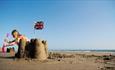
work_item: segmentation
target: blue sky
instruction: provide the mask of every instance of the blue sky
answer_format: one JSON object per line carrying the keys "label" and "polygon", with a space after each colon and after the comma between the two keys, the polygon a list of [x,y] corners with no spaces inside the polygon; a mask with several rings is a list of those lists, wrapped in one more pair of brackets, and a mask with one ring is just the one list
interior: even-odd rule
{"label": "blue sky", "polygon": [[[10,32],[14,29],[17,29],[20,33],[25,35],[29,38],[39,38],[44,39],[48,41],[49,49],[115,49],[115,1],[113,0],[69,0],[65,1],[67,0],[31,0],[33,1],[27,0],[0,0],[0,45],[1,46],[6,33],[12,33]],[[45,25],[45,28],[42,30],[36,30],[34,35],[34,28],[33,30],[34,22],[38,21],[40,20],[44,21]]]}

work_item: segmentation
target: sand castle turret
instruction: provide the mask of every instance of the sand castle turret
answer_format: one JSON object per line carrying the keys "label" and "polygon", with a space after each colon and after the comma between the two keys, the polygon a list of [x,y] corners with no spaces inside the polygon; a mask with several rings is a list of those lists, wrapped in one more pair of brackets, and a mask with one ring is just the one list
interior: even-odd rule
{"label": "sand castle turret", "polygon": [[43,41],[39,39],[39,41],[37,38],[36,43],[36,51],[35,55],[38,60],[43,60],[47,59],[47,55],[46,48],[44,41]]}
{"label": "sand castle turret", "polygon": [[28,47],[28,55],[30,58],[34,58],[40,60],[46,60],[48,56],[48,48],[47,41],[38,39],[31,39],[31,41]]}

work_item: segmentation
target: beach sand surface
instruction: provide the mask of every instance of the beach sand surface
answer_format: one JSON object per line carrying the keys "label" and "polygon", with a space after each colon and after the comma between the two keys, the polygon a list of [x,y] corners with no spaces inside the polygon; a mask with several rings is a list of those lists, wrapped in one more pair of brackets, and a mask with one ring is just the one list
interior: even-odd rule
{"label": "beach sand surface", "polygon": [[[99,54],[92,52],[94,53],[89,52],[91,53],[88,52],[86,53],[72,52],[51,52],[50,54],[50,58],[44,61],[39,61],[35,59],[31,60],[19,59],[15,59],[9,56],[11,55],[7,54],[4,58],[1,54],[0,57],[0,70],[103,70],[105,69],[105,65],[108,63],[104,64],[106,63],[105,62],[102,58],[101,56],[105,56],[105,55],[109,56],[109,53],[104,53],[106,54],[102,53],[103,54],[99,53]],[[115,70],[113,66],[113,68],[108,67],[110,68],[106,69],[107,70]],[[114,62],[113,63],[114,65]]]}

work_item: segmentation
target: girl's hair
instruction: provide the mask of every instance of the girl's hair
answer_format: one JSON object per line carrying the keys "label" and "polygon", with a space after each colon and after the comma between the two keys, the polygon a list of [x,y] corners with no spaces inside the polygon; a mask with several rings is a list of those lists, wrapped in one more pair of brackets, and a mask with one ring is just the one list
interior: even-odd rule
{"label": "girl's hair", "polygon": [[15,29],[13,30],[12,31],[12,35],[16,32],[18,32],[19,36],[21,34]]}

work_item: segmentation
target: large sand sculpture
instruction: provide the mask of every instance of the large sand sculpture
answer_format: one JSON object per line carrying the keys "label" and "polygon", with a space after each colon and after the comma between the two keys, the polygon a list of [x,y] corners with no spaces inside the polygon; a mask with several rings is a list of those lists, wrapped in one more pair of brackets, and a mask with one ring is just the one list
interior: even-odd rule
{"label": "large sand sculpture", "polygon": [[31,39],[30,43],[26,46],[26,55],[28,58],[32,58],[40,60],[46,60],[48,56],[48,51],[47,46],[48,48],[47,43],[48,42],[43,40],[37,39]]}

